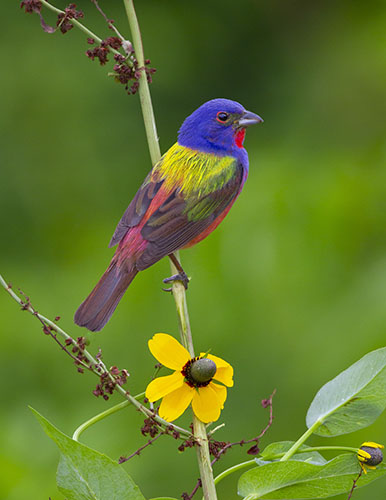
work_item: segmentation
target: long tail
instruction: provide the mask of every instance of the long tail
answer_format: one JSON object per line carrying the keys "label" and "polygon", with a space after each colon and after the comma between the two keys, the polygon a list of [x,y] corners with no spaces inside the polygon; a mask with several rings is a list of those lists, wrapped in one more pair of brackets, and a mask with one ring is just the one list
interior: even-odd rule
{"label": "long tail", "polygon": [[91,293],[79,307],[75,314],[74,319],[75,323],[80,326],[85,327],[92,331],[98,331],[102,329],[109,320],[126,290],[138,272],[134,265],[131,269],[125,269],[119,268],[115,261],[113,260]]}

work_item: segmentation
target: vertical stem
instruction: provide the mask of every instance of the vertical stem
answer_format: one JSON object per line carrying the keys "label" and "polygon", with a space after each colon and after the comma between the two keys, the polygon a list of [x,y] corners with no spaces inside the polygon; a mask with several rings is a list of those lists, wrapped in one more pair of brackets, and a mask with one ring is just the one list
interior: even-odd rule
{"label": "vertical stem", "polygon": [[140,68],[142,68],[139,83],[139,95],[147,138],[151,159],[153,166],[161,157],[155,120],[151,98],[145,70],[144,53],[141,34],[134,6],[133,0],[124,0],[124,4],[126,11],[132,36],[135,53]]}
{"label": "vertical stem", "polygon": [[[194,435],[198,442],[196,448],[204,496],[205,500],[217,500],[211,463],[207,436],[205,424],[203,423],[193,414],[193,423]],[[153,166],[161,157],[152,103],[145,70],[142,69],[139,84],[139,93],[149,149]],[[176,305],[179,322],[180,332],[183,345],[187,348],[191,356],[194,357],[194,350],[191,332],[185,292],[183,284],[177,281],[172,284],[173,295]],[[142,40],[137,17],[135,11],[133,0],[123,0],[129,23],[136,55],[140,67],[144,69],[144,56]],[[176,275],[177,271],[171,262],[172,273]]]}
{"label": "vertical stem", "polygon": [[199,444],[196,445],[197,459],[199,464],[200,476],[205,500],[217,500],[217,496],[214,481],[209,450],[208,441],[205,424],[203,423],[193,414],[193,423],[194,435]]}
{"label": "vertical stem", "polygon": [[[179,324],[180,333],[182,344],[186,347],[190,354],[193,359],[195,355],[192,336],[187,305],[185,289],[182,283],[178,281],[174,281],[172,285],[172,291],[176,306]],[[172,275],[177,274],[178,270],[175,266],[171,260],[170,262]],[[180,262],[179,252],[174,252],[176,257]]]}
{"label": "vertical stem", "polygon": [[[211,464],[208,442],[208,438],[205,424],[198,419],[193,412],[193,432],[198,444],[196,446],[197,458],[199,465],[200,474],[204,496],[204,500],[217,500],[217,496],[214,482],[213,471]],[[176,305],[179,322],[181,340],[183,344],[188,350],[191,356],[195,356],[187,305],[185,287],[180,281],[174,281],[172,287],[172,292]],[[178,270],[171,261],[171,268],[172,274],[176,274]],[[180,261],[178,253],[175,253],[176,256]]]}

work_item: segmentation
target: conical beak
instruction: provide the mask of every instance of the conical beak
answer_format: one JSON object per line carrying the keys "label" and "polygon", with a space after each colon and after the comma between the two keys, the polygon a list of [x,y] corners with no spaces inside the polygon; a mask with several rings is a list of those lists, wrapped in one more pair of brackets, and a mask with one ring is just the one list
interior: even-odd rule
{"label": "conical beak", "polygon": [[238,125],[238,127],[248,127],[255,124],[262,123],[263,119],[259,116],[256,114],[249,111],[245,111],[239,120]]}

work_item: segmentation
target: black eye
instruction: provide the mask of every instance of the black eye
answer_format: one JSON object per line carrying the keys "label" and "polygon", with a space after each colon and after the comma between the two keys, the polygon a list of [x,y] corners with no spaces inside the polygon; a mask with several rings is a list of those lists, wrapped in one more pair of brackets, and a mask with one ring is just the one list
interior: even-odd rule
{"label": "black eye", "polygon": [[226,112],[218,112],[216,118],[217,121],[221,123],[225,123],[228,119],[230,115]]}

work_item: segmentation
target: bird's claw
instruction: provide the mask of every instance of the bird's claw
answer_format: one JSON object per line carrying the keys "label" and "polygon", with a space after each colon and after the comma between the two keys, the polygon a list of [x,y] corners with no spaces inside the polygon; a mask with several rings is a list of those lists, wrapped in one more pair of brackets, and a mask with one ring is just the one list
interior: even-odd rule
{"label": "bird's claw", "polygon": [[[189,279],[185,272],[181,272],[181,273],[173,275],[173,276],[166,278],[163,281],[164,284],[176,281],[181,281],[186,291],[188,288]],[[173,288],[163,288],[163,290],[167,292],[171,292]]]}

